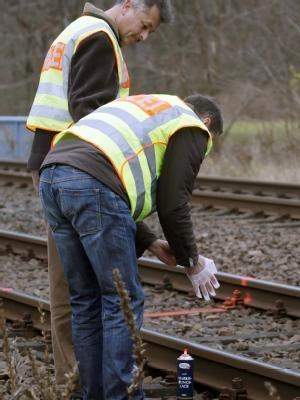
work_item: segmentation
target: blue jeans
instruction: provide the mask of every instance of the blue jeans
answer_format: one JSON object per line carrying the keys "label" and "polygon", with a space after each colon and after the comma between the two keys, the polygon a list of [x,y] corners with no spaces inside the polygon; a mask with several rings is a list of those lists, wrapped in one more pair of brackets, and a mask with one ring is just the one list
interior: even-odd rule
{"label": "blue jeans", "polygon": [[[119,297],[114,284],[112,272],[115,267],[119,269],[131,298],[131,304],[136,320],[137,326],[140,330],[142,324],[144,297],[143,290],[138,276],[135,246],[136,225],[124,200],[95,178],[70,166],[60,165],[52,165],[42,170],[40,182],[40,196],[47,221],[51,227],[69,287],[72,311],[72,337],[82,385],[84,400],[127,400],[127,388],[131,382],[134,363],[132,352],[132,341],[130,333],[124,320]],[[142,389],[133,396],[134,400],[144,399]]]}

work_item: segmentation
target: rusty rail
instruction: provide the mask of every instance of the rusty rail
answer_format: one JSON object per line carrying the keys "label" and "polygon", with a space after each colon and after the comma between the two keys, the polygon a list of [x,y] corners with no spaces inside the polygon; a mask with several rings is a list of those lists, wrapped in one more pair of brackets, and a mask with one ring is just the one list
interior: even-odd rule
{"label": "rusty rail", "polygon": [[[206,346],[146,329],[142,329],[142,337],[146,345],[149,366],[163,370],[172,371],[176,372],[176,360],[183,348],[188,348],[194,359],[195,381],[220,390],[225,387],[231,387],[231,383],[234,378],[238,377],[242,378],[246,385],[249,400],[265,400],[267,397],[267,392],[264,386],[264,381],[269,381],[276,387],[281,398],[287,400],[292,400],[299,394],[300,388],[300,375],[298,372],[280,368],[244,357],[222,351],[216,350]],[[4,316],[8,319],[15,320],[23,320],[25,314],[30,314],[32,319],[33,325],[37,328],[50,330],[50,318],[49,303],[43,299],[6,289],[0,288],[0,297],[3,301]],[[41,325],[38,308],[43,309],[46,315],[46,321]]]}
{"label": "rusty rail", "polygon": [[[300,183],[292,183],[269,181],[256,181],[247,179],[233,178],[214,176],[208,176],[198,175],[195,186],[197,189],[209,188],[213,191],[229,191],[238,193],[241,192],[246,192],[254,194],[263,194],[267,193],[279,196],[290,197],[295,194],[299,199],[300,193]],[[0,159],[0,170],[13,170],[27,172],[27,165],[25,162],[6,159]]]}
{"label": "rusty rail", "polygon": [[[241,276],[220,272],[217,275],[221,287],[217,291],[216,299],[223,300],[228,299],[234,303],[235,301],[234,291],[238,289],[240,296],[235,300],[239,301],[241,299],[246,305],[265,310],[272,310],[276,311],[276,306],[288,315],[296,317],[300,317],[300,288]],[[143,258],[138,260],[139,268],[139,272],[141,279],[144,283],[155,285],[165,282],[176,290],[187,292],[191,291],[191,287],[182,269],[172,267],[165,265],[161,262],[150,259]]]}
{"label": "rusty rail", "polygon": [[31,185],[32,182],[30,174],[21,172],[11,171],[0,170],[0,181],[3,181],[15,183],[21,183],[27,185]]}
{"label": "rusty rail", "polygon": [[[229,299],[235,303],[233,292],[237,289],[240,293],[240,299],[249,306],[265,310],[274,309],[275,312],[277,307],[288,315],[300,318],[300,288],[292,286],[225,273],[219,272],[218,276],[221,286],[217,293],[217,299],[222,300]],[[152,285],[162,284],[166,283],[176,290],[188,292],[192,289],[184,273],[182,268],[177,268],[171,267],[152,259],[142,258],[138,260],[139,270],[142,282]],[[4,231],[0,231],[0,248],[9,250],[15,253],[27,254],[39,258],[45,259],[47,256],[47,246],[46,239],[20,233]]]}
{"label": "rusty rail", "polygon": [[23,184],[30,185],[32,182],[30,173],[28,173],[26,163],[20,161],[8,160],[0,160],[0,181],[15,183],[19,183]]}
{"label": "rusty rail", "polygon": [[11,170],[26,171],[27,167],[27,165],[25,162],[12,160],[8,159],[1,159],[0,162],[0,169],[5,170]]}
{"label": "rusty rail", "polygon": [[0,230],[0,248],[6,250],[11,251],[16,254],[22,254],[26,253],[29,257],[30,256],[41,259],[45,259],[47,256],[47,243],[46,239],[35,236],[22,233],[8,231],[4,230]]}
{"label": "rusty rail", "polygon": [[223,190],[235,192],[249,192],[253,194],[258,194],[267,193],[274,194],[277,196],[283,195],[284,197],[293,195],[300,196],[300,182],[297,184],[281,182],[265,181],[256,181],[247,179],[231,178],[226,178],[214,176],[200,176],[196,179],[196,188],[210,188],[211,190],[218,191]]}
{"label": "rusty rail", "polygon": [[234,210],[237,209],[245,211],[264,212],[268,214],[272,214],[291,217],[296,219],[300,219],[300,200],[295,198],[289,199],[284,199],[276,197],[272,197],[253,195],[244,195],[240,194],[216,192],[204,190],[203,191],[196,189],[193,193],[192,201],[194,204],[198,204],[202,206],[208,206],[225,209],[230,209]]}
{"label": "rusty rail", "polygon": [[[286,215],[296,219],[300,219],[300,185],[293,184],[245,180],[231,178],[211,177],[201,177],[200,175],[197,179],[192,198],[193,203],[217,208],[230,209],[237,209],[245,211],[264,212],[269,214]],[[27,164],[10,160],[0,160],[0,180],[27,184],[31,184],[31,178],[29,173],[25,173]],[[264,196],[267,192],[268,196]]]}

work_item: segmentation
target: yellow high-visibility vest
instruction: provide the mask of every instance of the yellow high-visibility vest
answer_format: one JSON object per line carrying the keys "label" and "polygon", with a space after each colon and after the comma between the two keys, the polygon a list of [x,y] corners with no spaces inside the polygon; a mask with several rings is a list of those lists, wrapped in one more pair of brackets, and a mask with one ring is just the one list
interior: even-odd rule
{"label": "yellow high-visibility vest", "polygon": [[206,154],[207,155],[212,146],[212,138],[208,129],[195,112],[176,96],[156,95],[139,95],[115,100],[99,108],[79,121],[71,127],[55,136],[51,146],[56,145],[70,133],[90,143],[103,152],[111,162],[127,193],[130,202],[132,215],[135,221],[140,221],[156,210],[156,197],[157,181],[161,173],[166,149],[171,136],[183,127],[198,127],[200,132],[204,131],[209,135],[209,139]]}
{"label": "yellow high-visibility vest", "polygon": [[118,93],[116,97],[125,97],[129,95],[130,80],[125,62],[123,58],[120,46],[114,32],[106,21],[92,16],[82,16],[69,25],[55,40],[49,50],[44,62],[37,91],[27,122],[27,128],[33,132],[38,128],[50,131],[59,132],[69,127],[73,121],[68,109],[68,83],[71,59],[81,42],[89,36],[97,32],[103,32],[107,34],[113,45],[117,66],[119,85]]}

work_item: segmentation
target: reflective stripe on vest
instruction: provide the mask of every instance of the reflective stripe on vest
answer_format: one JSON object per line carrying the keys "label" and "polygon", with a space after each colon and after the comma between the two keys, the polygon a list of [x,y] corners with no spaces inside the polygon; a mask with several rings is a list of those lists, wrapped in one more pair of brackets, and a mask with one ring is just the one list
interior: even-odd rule
{"label": "reflective stripe on vest", "polygon": [[133,218],[138,222],[156,210],[156,197],[157,181],[161,173],[165,152],[168,142],[174,133],[183,127],[198,127],[208,133],[209,139],[206,156],[212,145],[211,136],[206,126],[188,106],[176,96],[160,95],[139,95],[116,100],[101,107],[79,121],[69,129],[55,136],[52,145],[55,146],[67,133],[71,133],[99,148],[109,159],[122,182],[129,199]]}
{"label": "reflective stripe on vest", "polygon": [[73,121],[68,109],[68,85],[70,65],[72,57],[80,43],[87,37],[97,32],[103,32],[107,34],[113,45],[114,50],[117,63],[119,86],[117,97],[125,97],[129,95],[130,82],[126,65],[122,55],[121,49],[114,33],[107,22],[99,18],[88,16],[82,16],[69,25],[55,40],[49,50],[42,69],[39,85],[37,91],[27,122],[27,128],[34,131],[38,128],[46,130],[58,132],[68,128],[73,122]]}

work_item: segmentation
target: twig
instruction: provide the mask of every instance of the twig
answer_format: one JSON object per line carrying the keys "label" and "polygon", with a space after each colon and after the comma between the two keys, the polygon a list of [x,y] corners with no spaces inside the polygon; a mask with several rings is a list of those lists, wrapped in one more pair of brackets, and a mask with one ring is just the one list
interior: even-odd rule
{"label": "twig", "polygon": [[145,351],[145,347],[142,341],[140,333],[136,326],[135,322],[135,318],[130,305],[130,299],[127,291],[124,284],[119,269],[114,269],[113,271],[114,279],[121,302],[121,306],[124,316],[126,322],[132,336],[133,344],[133,352],[136,363],[133,368],[132,375],[133,375],[131,384],[127,390],[129,398],[141,387],[144,377],[144,366],[146,362]]}
{"label": "twig", "polygon": [[11,392],[14,393],[17,389],[17,378],[13,365],[12,353],[8,337],[4,315],[4,311],[2,301],[0,298],[0,332],[2,333],[3,337],[3,351],[5,360],[8,370],[8,376],[9,376]]}
{"label": "twig", "polygon": [[31,350],[32,349],[28,349],[27,353],[30,363],[32,374],[33,377],[38,389],[41,399],[45,399],[44,392],[43,383],[41,380],[41,379],[36,363],[36,358],[33,354]]}
{"label": "twig", "polygon": [[[52,387],[51,378],[50,359],[50,355],[48,343],[47,336],[45,329],[42,329],[42,335],[45,347],[44,353],[44,357],[46,366],[46,372],[45,376],[46,380],[46,387],[50,388]],[[42,326],[44,326],[46,320],[46,316],[44,311],[42,308],[42,304],[39,303],[38,307],[38,311],[40,315],[40,321]]]}
{"label": "twig", "polygon": [[68,400],[70,397],[71,393],[75,391],[79,381],[79,378],[78,365],[76,364],[71,372],[67,374],[66,375],[67,380],[66,387],[63,393],[63,398],[64,400]]}

